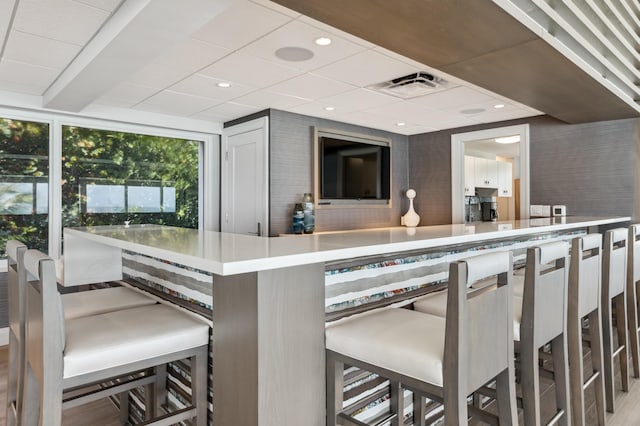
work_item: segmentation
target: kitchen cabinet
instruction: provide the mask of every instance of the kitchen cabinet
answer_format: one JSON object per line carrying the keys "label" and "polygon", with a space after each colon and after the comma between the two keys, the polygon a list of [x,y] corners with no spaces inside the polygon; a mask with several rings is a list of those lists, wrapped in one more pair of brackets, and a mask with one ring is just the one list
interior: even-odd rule
{"label": "kitchen cabinet", "polygon": [[464,196],[475,196],[475,178],[476,180],[475,171],[475,157],[468,156],[464,155]]}
{"label": "kitchen cabinet", "polygon": [[513,197],[513,188],[512,167],[512,163],[499,161],[497,162],[498,180],[498,197]]}
{"label": "kitchen cabinet", "polygon": [[498,176],[497,161],[495,160],[484,158],[475,157],[475,187],[494,188],[498,188]]}

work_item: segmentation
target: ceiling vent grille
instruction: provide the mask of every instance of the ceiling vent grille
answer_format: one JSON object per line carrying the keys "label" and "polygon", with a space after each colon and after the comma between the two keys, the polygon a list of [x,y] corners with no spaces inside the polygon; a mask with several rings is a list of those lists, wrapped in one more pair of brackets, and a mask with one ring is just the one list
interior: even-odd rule
{"label": "ceiling vent grille", "polygon": [[389,81],[384,82],[369,86],[367,88],[381,92],[390,95],[404,99],[408,99],[426,95],[448,87],[448,82],[443,79],[426,72],[417,72],[401,77],[396,78]]}

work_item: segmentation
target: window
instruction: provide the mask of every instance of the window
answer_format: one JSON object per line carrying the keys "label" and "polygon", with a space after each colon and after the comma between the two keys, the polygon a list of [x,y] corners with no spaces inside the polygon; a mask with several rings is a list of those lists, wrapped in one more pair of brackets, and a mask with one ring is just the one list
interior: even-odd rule
{"label": "window", "polygon": [[17,239],[24,242],[28,247],[48,251],[48,209],[49,189],[48,185],[49,169],[49,142],[50,138],[49,125],[45,123],[0,118],[0,258],[6,258],[5,247],[8,239]]}
{"label": "window", "polygon": [[149,223],[198,228],[199,142],[173,138],[70,126],[62,126],[62,227],[131,223]]}

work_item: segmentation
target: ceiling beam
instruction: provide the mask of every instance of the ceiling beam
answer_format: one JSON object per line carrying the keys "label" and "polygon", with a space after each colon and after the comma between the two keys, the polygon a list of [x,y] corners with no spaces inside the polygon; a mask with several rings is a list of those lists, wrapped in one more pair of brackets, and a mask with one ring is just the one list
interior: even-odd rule
{"label": "ceiling beam", "polygon": [[275,0],[275,2],[407,57],[570,123],[586,122],[636,117],[640,117],[640,108],[630,100],[624,100],[608,87],[586,72],[543,39],[543,34],[532,31],[492,1],[464,0],[404,0],[400,2],[383,0]]}
{"label": "ceiling beam", "polygon": [[60,110],[78,112],[132,74],[146,65],[173,46],[183,41],[227,7],[231,0],[126,0],[117,10],[79,54],[46,91],[43,96],[43,107]]}

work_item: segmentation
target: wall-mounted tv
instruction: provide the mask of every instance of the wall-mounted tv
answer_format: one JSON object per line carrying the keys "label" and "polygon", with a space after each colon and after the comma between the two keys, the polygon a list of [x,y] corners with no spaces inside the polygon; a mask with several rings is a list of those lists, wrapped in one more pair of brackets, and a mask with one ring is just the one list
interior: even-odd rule
{"label": "wall-mounted tv", "polygon": [[374,137],[365,135],[315,128],[314,157],[316,203],[320,206],[331,205],[390,204],[391,196],[391,139]]}

